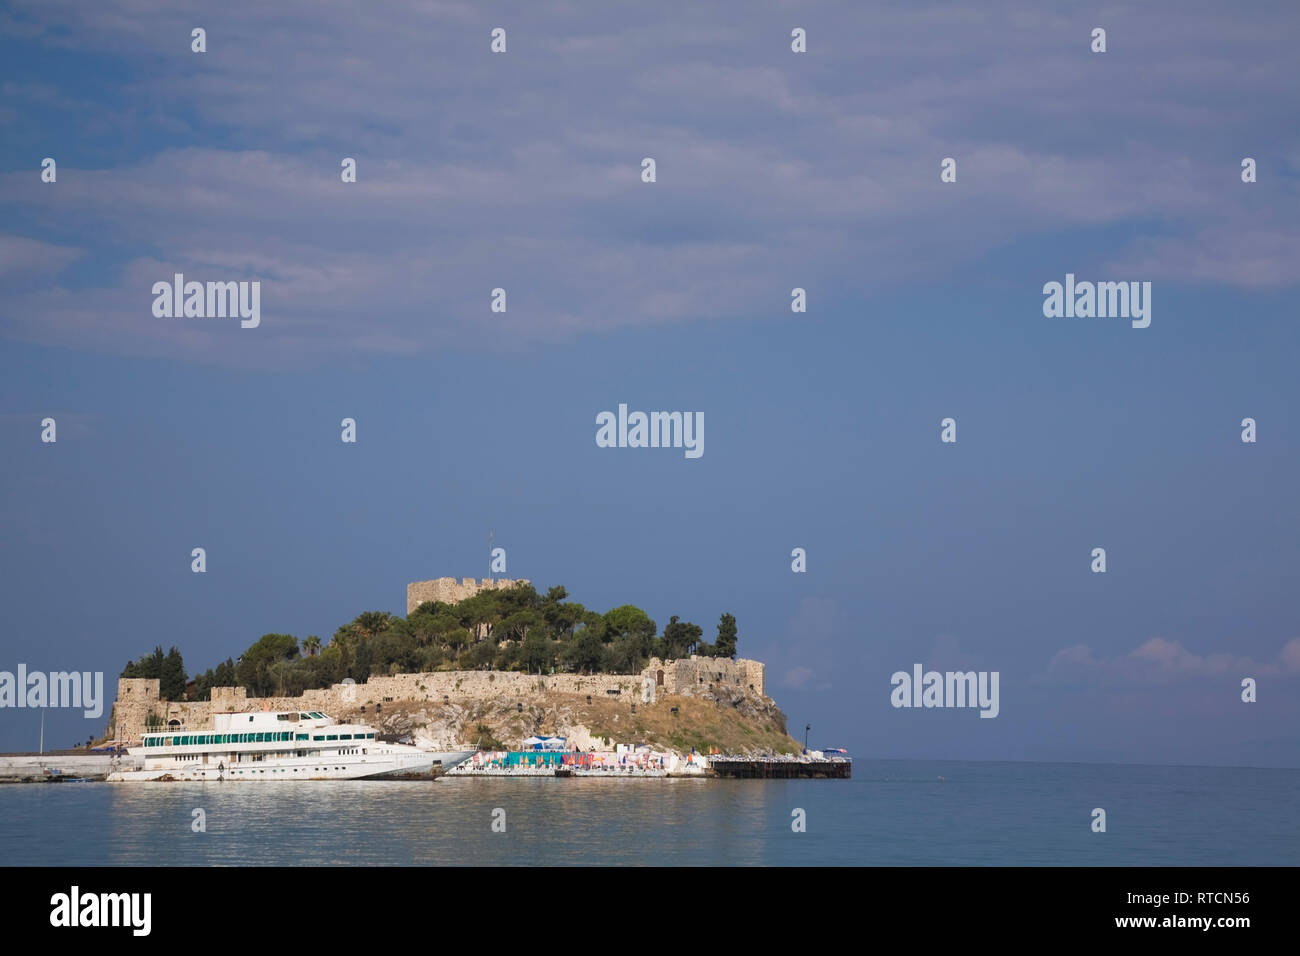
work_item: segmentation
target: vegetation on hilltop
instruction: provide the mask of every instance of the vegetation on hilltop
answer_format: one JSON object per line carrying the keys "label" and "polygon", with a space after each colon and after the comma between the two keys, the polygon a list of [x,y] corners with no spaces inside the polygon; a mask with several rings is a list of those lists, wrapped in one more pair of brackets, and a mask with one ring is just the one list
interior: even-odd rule
{"label": "vegetation on hilltop", "polygon": [[127,665],[120,676],[160,679],[160,696],[166,700],[207,700],[213,687],[244,686],[251,696],[297,696],[307,689],[327,687],[348,678],[364,683],[370,676],[442,670],[491,669],[529,672],[638,673],[652,656],[668,659],[697,655],[734,658],[738,650],[735,616],[725,613],[719,619],[715,644],[704,643],[702,627],[672,616],[660,635],[655,621],[635,605],[622,605],[602,614],[570,600],[564,586],[551,587],[543,596],[528,583],[482,592],[457,603],[424,602],[405,618],[380,611],[367,611],[339,628],[327,644],[313,634],[301,640],[290,634],[265,634],[236,660],[228,660],[187,681],[181,656],[174,646],[166,656],[160,648]]}

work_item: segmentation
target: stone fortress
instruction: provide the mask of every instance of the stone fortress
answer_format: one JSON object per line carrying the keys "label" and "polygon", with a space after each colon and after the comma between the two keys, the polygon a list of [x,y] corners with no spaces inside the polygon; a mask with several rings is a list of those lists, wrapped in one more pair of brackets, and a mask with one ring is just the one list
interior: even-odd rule
{"label": "stone fortress", "polygon": [[[332,716],[355,713],[382,715],[385,704],[453,703],[472,704],[508,697],[537,703],[553,693],[594,696],[634,704],[653,705],[670,696],[745,698],[766,705],[764,665],[755,660],[694,657],[663,661],[653,657],[639,674],[533,674],[493,671],[445,671],[373,676],[364,684],[344,683],[306,691],[299,697],[249,698],[244,687],[212,687],[210,701],[161,701],[158,679],[120,678],[108,730],[109,739],[137,742],[152,724],[155,730],[205,729],[212,726],[212,714],[283,710],[322,711]],[[507,587],[526,582],[463,579],[444,578],[407,585],[408,612],[427,600],[460,601],[490,587]]]}
{"label": "stone fortress", "polygon": [[477,582],[472,578],[462,578],[459,584],[452,576],[435,579],[408,583],[407,589],[407,612],[408,617],[420,604],[431,601],[439,601],[449,604],[454,604],[471,597],[483,590],[509,588],[519,585],[527,585],[532,583],[525,579],[514,580],[485,578]]}

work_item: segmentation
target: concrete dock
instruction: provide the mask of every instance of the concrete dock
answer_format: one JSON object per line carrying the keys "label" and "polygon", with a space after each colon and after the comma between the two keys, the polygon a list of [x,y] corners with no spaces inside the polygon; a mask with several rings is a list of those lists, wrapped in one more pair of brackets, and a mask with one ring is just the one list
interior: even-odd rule
{"label": "concrete dock", "polygon": [[[111,769],[137,769],[137,760],[125,754],[91,753],[84,750],[72,751],[48,751],[44,753],[0,754],[0,783],[34,783],[89,779],[103,781]],[[115,757],[119,763],[113,765]]]}

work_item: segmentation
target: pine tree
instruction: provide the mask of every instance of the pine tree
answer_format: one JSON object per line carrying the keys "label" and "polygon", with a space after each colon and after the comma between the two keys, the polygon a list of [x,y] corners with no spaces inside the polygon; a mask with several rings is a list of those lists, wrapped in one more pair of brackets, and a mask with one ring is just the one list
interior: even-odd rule
{"label": "pine tree", "polygon": [[160,692],[161,700],[176,701],[184,698],[187,680],[182,656],[174,645],[159,666]]}
{"label": "pine tree", "polygon": [[737,651],[737,628],[735,616],[725,612],[720,619],[717,630],[717,639],[715,643],[715,656],[722,657],[734,658]]}

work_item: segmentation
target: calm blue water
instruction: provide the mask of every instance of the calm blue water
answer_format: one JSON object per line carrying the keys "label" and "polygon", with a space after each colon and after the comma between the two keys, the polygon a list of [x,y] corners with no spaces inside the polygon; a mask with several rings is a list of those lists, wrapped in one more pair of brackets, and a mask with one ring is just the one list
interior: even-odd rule
{"label": "calm blue water", "polygon": [[[416,783],[350,782],[339,783],[110,785],[78,784],[0,786],[0,863],[7,865],[650,864],[933,865],[1300,865],[1300,770],[908,761],[856,761],[852,781],[456,779]],[[1090,831],[1092,808],[1106,809],[1108,833]],[[206,810],[207,833],[191,832],[194,808]],[[791,832],[794,808],[806,810],[807,833]],[[491,832],[492,811],[505,809],[506,833]]]}

